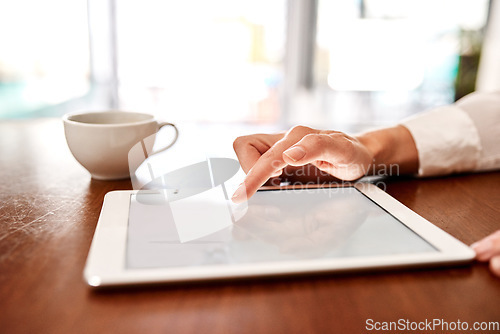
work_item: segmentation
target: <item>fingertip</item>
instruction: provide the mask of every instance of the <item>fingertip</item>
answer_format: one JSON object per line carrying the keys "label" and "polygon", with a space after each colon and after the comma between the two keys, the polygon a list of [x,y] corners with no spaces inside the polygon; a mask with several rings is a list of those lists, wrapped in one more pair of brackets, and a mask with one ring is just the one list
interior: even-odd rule
{"label": "fingertip", "polygon": [[231,201],[236,204],[242,203],[238,200],[238,195],[237,197],[234,193],[232,197],[231,196]]}
{"label": "fingertip", "polygon": [[231,201],[235,204],[240,204],[244,202],[246,200],[244,199],[243,199],[236,197],[233,196],[231,199]]}
{"label": "fingertip", "polygon": [[247,200],[247,191],[246,187],[244,183],[242,183],[236,190],[232,196],[231,199],[234,203],[238,204],[243,202]]}
{"label": "fingertip", "polygon": [[476,253],[476,259],[480,261],[487,261],[490,257],[493,244],[491,241],[492,240],[484,239],[471,245],[471,247]]}

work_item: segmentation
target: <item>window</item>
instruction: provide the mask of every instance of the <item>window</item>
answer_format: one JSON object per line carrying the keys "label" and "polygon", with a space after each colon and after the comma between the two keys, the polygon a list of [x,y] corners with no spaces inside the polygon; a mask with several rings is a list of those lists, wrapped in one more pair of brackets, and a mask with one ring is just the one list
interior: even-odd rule
{"label": "window", "polygon": [[[297,122],[349,128],[354,123],[391,123],[410,114],[432,107],[450,103],[459,97],[473,90],[483,31],[487,21],[489,1],[483,0],[319,0],[318,4],[314,62],[310,69],[314,74],[314,84],[312,89],[298,90],[292,97],[290,118]],[[464,72],[473,73],[472,77]]]}
{"label": "window", "polygon": [[89,73],[89,57],[86,0],[69,1],[59,0],[36,1],[24,0],[0,2],[0,118],[15,117],[28,117],[50,115],[62,104],[87,94],[90,88]]}
{"label": "window", "polygon": [[0,4],[0,117],[22,117],[52,115],[83,108],[99,109],[116,108],[149,112],[169,121],[185,121],[280,123],[284,127],[299,123],[348,131],[356,124],[391,123],[410,114],[450,102],[473,89],[490,0],[182,0],[102,0],[48,1],[20,0]]}
{"label": "window", "polygon": [[278,89],[283,79],[283,60],[286,35],[285,28],[286,4],[284,0],[215,0],[211,1],[199,0],[173,1],[152,0],[138,1],[116,0],[117,24],[117,53],[119,93],[122,108],[153,112],[169,120],[228,121],[275,121],[279,116],[279,102]]}

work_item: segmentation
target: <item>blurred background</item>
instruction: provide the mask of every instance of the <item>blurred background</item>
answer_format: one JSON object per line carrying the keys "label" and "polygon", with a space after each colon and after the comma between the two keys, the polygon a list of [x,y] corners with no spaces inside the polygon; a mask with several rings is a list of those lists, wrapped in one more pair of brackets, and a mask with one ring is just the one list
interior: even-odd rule
{"label": "blurred background", "polygon": [[353,126],[387,124],[428,108],[450,103],[476,89],[498,89],[499,44],[500,26],[496,0],[131,0],[0,0],[0,119],[58,117],[67,112],[82,110],[118,109],[153,113],[162,119],[174,122],[184,121],[289,126],[297,123],[323,128],[336,128],[347,131]]}

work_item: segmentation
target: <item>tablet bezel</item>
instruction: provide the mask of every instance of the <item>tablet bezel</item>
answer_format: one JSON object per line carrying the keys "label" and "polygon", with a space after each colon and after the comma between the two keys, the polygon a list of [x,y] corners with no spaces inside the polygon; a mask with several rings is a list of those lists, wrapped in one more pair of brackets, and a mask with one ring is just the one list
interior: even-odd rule
{"label": "tablet bezel", "polygon": [[[441,265],[461,264],[471,262],[475,255],[474,251],[464,244],[417,214],[371,183],[358,182],[350,185],[341,185],[354,187],[405,225],[438,250],[438,252],[375,256],[365,257],[314,259],[280,262],[232,264],[228,265],[211,265],[192,267],[180,267],[141,269],[127,269],[125,265],[127,240],[128,216],[130,204],[130,196],[138,191],[114,191],[106,194],[89,253],[84,271],[84,279],[90,286],[97,287],[116,285],[158,283],[235,278],[322,272],[335,272]],[[263,187],[262,190],[281,190],[288,189],[325,188],[325,186],[309,185],[307,186]],[[327,187],[339,187],[339,184]]]}

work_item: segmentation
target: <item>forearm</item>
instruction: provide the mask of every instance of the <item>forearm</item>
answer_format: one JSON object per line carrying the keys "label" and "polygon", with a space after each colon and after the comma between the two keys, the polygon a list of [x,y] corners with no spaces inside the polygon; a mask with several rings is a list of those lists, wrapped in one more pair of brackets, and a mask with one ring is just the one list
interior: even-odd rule
{"label": "forearm", "polygon": [[377,130],[364,133],[355,137],[369,150],[373,157],[373,162],[369,169],[368,174],[388,174],[392,175],[405,174],[414,174],[418,172],[419,161],[418,160],[418,154],[416,146],[412,136],[408,129],[401,125]]}

